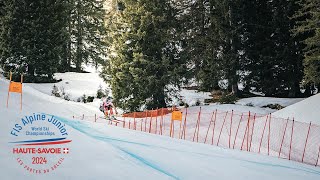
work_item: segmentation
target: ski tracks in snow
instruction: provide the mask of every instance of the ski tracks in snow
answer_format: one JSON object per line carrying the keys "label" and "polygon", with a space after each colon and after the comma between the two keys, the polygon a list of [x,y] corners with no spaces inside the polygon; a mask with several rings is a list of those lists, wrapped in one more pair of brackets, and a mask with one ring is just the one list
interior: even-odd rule
{"label": "ski tracks in snow", "polygon": [[77,130],[82,133],[97,140],[105,142],[111,145],[118,150],[123,153],[121,157],[122,158],[127,160],[136,165],[143,165],[148,167],[164,175],[169,179],[181,179],[176,176],[165,170],[157,165],[156,163],[149,160],[132,152],[131,151],[116,144],[117,142],[124,143],[130,143],[142,146],[151,147],[148,145],[140,143],[136,143],[128,141],[119,140],[111,138],[110,138],[104,134],[101,134],[96,131],[88,126],[80,122],[74,121],[70,121],[66,119],[60,117],[54,116],[74,129]]}
{"label": "ski tracks in snow", "polygon": [[254,161],[246,160],[231,156],[227,157],[222,155],[216,154],[208,154],[189,151],[185,151],[180,149],[169,148],[160,146],[147,144],[136,142],[120,139],[110,137],[105,134],[99,133],[94,129],[79,121],[68,120],[60,117],[55,117],[57,118],[73,128],[83,133],[88,136],[93,138],[97,140],[105,142],[111,145],[116,149],[122,152],[122,157],[131,162],[137,165],[143,165],[160,173],[164,175],[169,179],[182,179],[175,175],[174,175],[158,165],[157,163],[147,159],[131,151],[123,145],[128,144],[140,146],[144,146],[146,148],[155,148],[170,151],[175,151],[185,153],[189,153],[195,155],[202,156],[206,158],[217,158],[237,160],[240,161],[261,166],[282,168],[297,171],[314,174],[320,176],[320,171],[315,170],[311,168],[303,167],[302,166],[298,168],[273,163]]}

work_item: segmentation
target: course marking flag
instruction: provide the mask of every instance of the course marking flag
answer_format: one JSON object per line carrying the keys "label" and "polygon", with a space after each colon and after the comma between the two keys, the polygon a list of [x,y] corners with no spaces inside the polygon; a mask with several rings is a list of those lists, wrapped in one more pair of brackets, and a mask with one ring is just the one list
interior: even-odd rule
{"label": "course marking flag", "polygon": [[173,111],[172,114],[172,120],[177,120],[182,121],[182,112],[178,111]]}

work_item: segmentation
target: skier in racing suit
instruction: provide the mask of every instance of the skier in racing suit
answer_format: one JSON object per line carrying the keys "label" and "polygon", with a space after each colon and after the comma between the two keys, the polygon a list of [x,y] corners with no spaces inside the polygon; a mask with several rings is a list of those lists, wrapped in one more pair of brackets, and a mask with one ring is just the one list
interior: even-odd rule
{"label": "skier in racing suit", "polygon": [[114,105],[112,102],[112,98],[110,97],[109,97],[104,101],[103,102],[103,106],[105,117],[110,119],[111,118],[115,119],[113,110],[114,108],[115,113],[118,114]]}

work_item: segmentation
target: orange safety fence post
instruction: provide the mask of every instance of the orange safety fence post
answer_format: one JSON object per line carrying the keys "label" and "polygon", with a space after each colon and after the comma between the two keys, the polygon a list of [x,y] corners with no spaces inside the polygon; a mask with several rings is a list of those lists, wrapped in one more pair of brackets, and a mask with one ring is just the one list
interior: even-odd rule
{"label": "orange safety fence post", "polygon": [[145,127],[144,132],[148,131],[147,130],[146,128],[147,124],[148,110],[146,110],[145,121]]}
{"label": "orange safety fence post", "polygon": [[155,134],[157,134],[157,130],[158,122],[157,120],[159,119],[157,119],[158,115],[158,107],[156,110],[156,123]]}
{"label": "orange safety fence post", "polygon": [[123,124],[123,128],[125,128],[126,122],[125,118],[126,118],[124,115],[123,119],[124,117]]}
{"label": "orange safety fence post", "polygon": [[134,112],[134,130],[136,130],[136,112]]}
{"label": "orange safety fence post", "polygon": [[153,114],[153,110],[152,108],[150,115],[151,116],[150,121],[149,129],[149,133],[151,133],[152,127],[152,122]]}
{"label": "orange safety fence post", "polygon": [[171,138],[172,130],[172,126],[173,120],[169,120],[171,121],[170,124],[170,130],[169,135]]}
{"label": "orange safety fence post", "polygon": [[197,143],[198,141],[200,129],[201,113],[201,108],[200,106],[200,110],[198,118],[199,120],[198,121],[198,125],[197,138]]}
{"label": "orange safety fence post", "polygon": [[179,120],[180,122],[180,128],[178,136],[178,138],[180,137],[181,127],[182,123],[181,125],[182,119],[182,112],[177,110],[173,111],[172,112],[171,118],[170,131],[170,137],[171,135],[174,139],[174,135],[175,129],[174,130],[175,120]]}
{"label": "orange safety fence post", "polygon": [[213,110],[212,114],[209,125],[207,131],[205,138],[204,144],[205,143],[206,143],[208,135],[208,133],[210,129],[213,119],[214,115],[214,111]]}
{"label": "orange safety fence post", "polygon": [[[165,128],[165,119],[163,117],[164,114],[162,112],[162,117],[163,125],[162,123],[163,131],[162,133],[164,134]],[[167,114],[168,110],[166,107],[166,112]]]}
{"label": "orange safety fence post", "polygon": [[289,120],[289,118],[288,118],[285,126],[284,133],[283,134],[281,143],[279,152],[278,157],[279,159],[280,157],[280,156],[282,149],[283,144],[286,132],[287,127]]}
{"label": "orange safety fence post", "polygon": [[211,145],[213,145],[214,139],[214,135],[216,122],[217,110],[216,108],[215,115],[214,123],[212,135]]}
{"label": "orange safety fence post", "polygon": [[141,124],[140,122],[141,126],[140,127],[142,133],[143,129],[143,119],[140,120]]}
{"label": "orange safety fence post", "polygon": [[266,119],[263,130],[262,135],[260,142],[259,149],[258,153],[260,153],[262,142],[264,136],[264,132],[265,130],[266,124],[268,120],[269,115],[267,115]]}
{"label": "orange safety fence post", "polygon": [[225,117],[224,116],[224,120],[221,128],[219,135],[217,143],[217,147],[218,146],[220,139],[223,127],[225,123],[228,112],[227,110]]}
{"label": "orange safety fence post", "polygon": [[[186,106],[185,120],[184,118],[183,132],[184,139],[185,141],[186,129],[186,122],[188,113],[187,112],[188,108]],[[182,140],[182,137],[181,138]]]}
{"label": "orange safety fence post", "polygon": [[10,96],[10,86],[12,78],[12,73],[10,70],[9,77],[10,81],[9,82],[8,92],[7,101],[7,107],[8,109],[8,104]]}
{"label": "orange safety fence post", "polygon": [[319,161],[320,151],[320,145],[319,148],[317,160],[315,166],[317,166]]}
{"label": "orange safety fence post", "polygon": [[22,111],[22,93],[23,95],[22,91],[23,85],[22,87],[23,81],[23,76],[21,73],[21,91],[20,96],[21,94],[20,99],[20,111]]}
{"label": "orange safety fence post", "polygon": [[237,137],[238,132],[242,118],[243,118],[243,114],[242,112],[238,125],[237,130],[235,136],[235,137],[233,145],[233,149],[234,149]]}
{"label": "orange safety fence post", "polygon": [[252,139],[254,131],[256,117],[256,113],[254,114],[253,123],[252,130],[250,138],[250,141],[249,152],[251,152]]}
{"label": "orange safety fence post", "polygon": [[10,81],[9,82],[8,92],[7,101],[6,105],[8,109],[8,105],[10,97],[10,92],[19,93],[20,93],[20,111],[22,111],[22,104],[23,88],[22,83],[23,85],[23,76],[21,73],[21,81],[20,83],[12,81],[12,73],[10,70],[9,77]]}
{"label": "orange safety fence post", "polygon": [[311,122],[310,122],[307,135],[305,144],[303,153],[302,158],[302,162],[303,164],[305,152],[306,148],[309,135],[311,126]]}
{"label": "orange safety fence post", "polygon": [[291,136],[290,143],[289,156],[289,160],[291,160],[291,154],[292,142],[293,136],[294,130],[293,132],[294,128],[294,118],[293,120],[292,127]]}
{"label": "orange safety fence post", "polygon": [[131,119],[129,119],[129,129],[131,129]]}
{"label": "orange safety fence post", "polygon": [[172,138],[174,138],[174,121],[172,121]]}
{"label": "orange safety fence post", "polygon": [[162,136],[163,131],[162,133],[163,123],[163,108],[161,108],[161,113],[160,126],[160,130],[159,134],[161,134]]}
{"label": "orange safety fence post", "polygon": [[232,126],[233,114],[233,110],[232,110],[230,123],[230,127],[229,138],[229,149],[231,145],[231,140]]}
{"label": "orange safety fence post", "polygon": [[194,142],[196,135],[197,130],[199,125],[199,118],[201,110],[201,106],[200,109],[200,110],[198,114],[198,118],[196,124],[193,138],[193,142]]}
{"label": "orange safety fence post", "polygon": [[179,132],[178,139],[182,139],[179,137],[181,137],[182,133],[182,119],[180,122]]}
{"label": "orange safety fence post", "polygon": [[247,140],[247,152],[249,148],[249,143],[250,129],[250,122],[251,112],[249,111],[248,124],[247,123],[248,127],[247,131],[248,129]]}
{"label": "orange safety fence post", "polygon": [[270,128],[271,124],[271,115],[270,113],[269,120],[269,126],[268,130],[269,128],[268,141],[268,154],[269,156],[270,148],[270,132],[271,134],[270,130],[271,126]]}
{"label": "orange safety fence post", "polygon": [[249,139],[248,138],[249,134],[249,130],[250,116],[250,110],[249,112],[248,121],[246,127],[246,131],[245,129],[244,133],[241,146],[240,150],[242,151],[244,142],[246,138],[246,134],[247,136],[247,151],[248,149],[248,143]]}

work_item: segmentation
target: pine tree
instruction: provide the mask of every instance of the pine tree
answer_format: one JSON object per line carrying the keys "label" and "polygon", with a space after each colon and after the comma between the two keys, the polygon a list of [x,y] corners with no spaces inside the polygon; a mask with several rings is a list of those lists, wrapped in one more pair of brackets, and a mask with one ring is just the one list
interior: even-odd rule
{"label": "pine tree", "polygon": [[303,41],[306,46],[304,50],[304,83],[307,84],[313,83],[320,86],[320,27],[320,10],[319,12],[320,6],[320,2],[316,0],[300,0],[298,3],[301,7],[294,17],[297,21],[296,25],[293,29],[293,35],[303,37]]}
{"label": "pine tree", "polygon": [[174,10],[168,1],[158,0],[154,1],[144,0],[139,1],[131,0],[126,0],[119,2],[114,2],[113,10],[109,15],[108,31],[110,47],[110,56],[109,65],[104,68],[104,78],[110,82],[115,103],[122,108],[130,111],[137,110],[145,106],[149,109],[166,106],[166,100],[168,85],[178,83],[180,80],[179,76],[181,75],[185,68],[183,60],[178,57],[177,41],[175,41],[175,29],[172,27],[175,21]]}
{"label": "pine tree", "polygon": [[53,80],[53,73],[56,72],[58,63],[61,61],[61,54],[65,38],[65,26],[63,18],[65,15],[65,5],[63,0],[55,0],[54,2],[47,0],[28,1],[26,0],[13,1],[5,0],[5,16],[2,22],[2,27],[3,31],[1,35],[1,43],[0,47],[1,51],[1,62],[5,67],[6,71],[12,70],[14,73],[14,78],[19,76],[22,72],[26,73],[25,77],[25,81],[30,82],[49,82]]}
{"label": "pine tree", "polygon": [[74,63],[76,66],[76,71],[80,73],[82,63],[92,63],[96,65],[100,63],[103,63],[106,55],[105,51],[106,47],[105,40],[105,33],[106,33],[104,21],[105,15],[104,0],[69,0],[72,10],[70,10],[70,19],[68,27],[70,35],[69,43],[68,48],[68,58],[71,59],[72,58]]}
{"label": "pine tree", "polygon": [[290,34],[290,29],[294,26],[294,21],[290,18],[298,7],[294,5],[294,1],[273,1],[261,0],[259,1],[249,1],[245,3],[246,12],[243,19],[244,25],[243,32],[244,38],[245,60],[243,64],[243,71],[248,73],[246,74],[245,79],[247,91],[251,88],[257,91],[263,92],[267,96],[295,97],[300,96],[300,88],[299,84],[302,78],[302,59],[301,50],[303,47],[297,38],[292,37]]}
{"label": "pine tree", "polygon": [[197,79],[200,83],[200,89],[208,91],[219,88],[218,82],[222,80],[227,80],[230,92],[238,95],[238,88],[239,76],[238,71],[240,68],[240,63],[242,56],[237,52],[241,51],[241,38],[239,30],[241,26],[238,7],[243,1],[217,0],[199,0],[195,1],[188,1],[184,2],[186,7],[182,14],[184,20],[185,36],[184,43],[185,41],[185,55],[191,60],[190,63],[192,64],[191,69]]}

